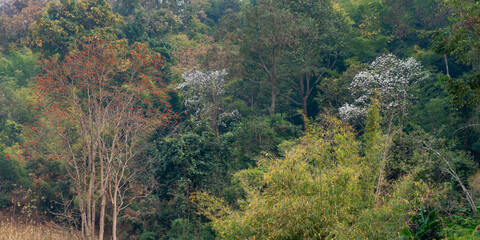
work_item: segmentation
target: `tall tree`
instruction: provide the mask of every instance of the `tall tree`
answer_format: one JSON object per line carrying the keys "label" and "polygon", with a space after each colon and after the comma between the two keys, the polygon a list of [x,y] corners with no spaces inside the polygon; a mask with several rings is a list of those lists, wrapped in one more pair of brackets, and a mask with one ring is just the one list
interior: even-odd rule
{"label": "tall tree", "polygon": [[29,44],[32,48],[40,51],[47,56],[58,54],[63,57],[80,42],[88,38],[116,40],[120,30],[118,29],[123,23],[123,18],[117,14],[113,13],[110,5],[104,0],[87,0],[83,1],[67,0],[62,0],[58,2],[50,2],[39,18],[30,34]]}
{"label": "tall tree", "polygon": [[225,77],[227,73],[225,70],[219,71],[199,72],[201,71],[193,70],[183,74],[184,82],[178,87],[184,91],[186,96],[185,105],[192,108],[196,113],[197,117],[207,119],[211,122],[212,129],[218,140],[220,137],[219,126],[222,122],[222,119],[228,115],[234,116],[239,111],[227,112],[225,111],[223,101],[226,86]]}
{"label": "tall tree", "polygon": [[331,0],[314,1],[301,1],[285,0],[283,3],[285,8],[290,10],[294,16],[292,24],[295,27],[294,34],[296,41],[294,45],[288,49],[287,53],[289,63],[287,66],[290,70],[291,77],[288,83],[298,94],[300,101],[290,98],[293,102],[301,106],[303,115],[307,117],[308,115],[307,101],[318,84],[332,71],[340,57],[340,51],[345,48],[347,28],[342,16],[338,11],[334,9],[333,4]]}
{"label": "tall tree", "polygon": [[274,115],[277,98],[279,91],[279,83],[282,79],[282,66],[284,63],[284,56],[286,48],[294,42],[293,25],[293,15],[286,9],[281,8],[277,1],[269,0],[260,0],[256,4],[246,11],[243,20],[245,24],[240,31],[238,39],[240,41],[241,49],[245,64],[251,66],[264,72],[266,81],[270,94],[270,106],[269,111],[270,115]]}
{"label": "tall tree", "polygon": [[134,183],[134,179],[138,171],[132,168],[135,159],[143,149],[139,143],[149,132],[165,122],[171,114],[167,100],[165,86],[162,81],[161,59],[151,53],[145,45],[138,44],[131,47],[121,43],[112,44],[96,41],[78,45],[77,51],[72,51],[62,61],[57,58],[41,61],[42,70],[35,80],[36,85],[35,89],[36,103],[47,121],[43,128],[53,130],[58,137],[58,143],[51,153],[56,158],[64,160],[72,183],[72,190],[76,195],[81,216],[82,236],[88,239],[95,239],[97,208],[97,202],[100,201],[100,227],[99,238],[103,240],[105,209],[107,202],[107,193],[109,193],[113,210],[113,224],[112,229],[115,240],[117,218],[126,193]]}
{"label": "tall tree", "polygon": [[471,66],[473,71],[469,74],[462,78],[455,79],[451,78],[448,84],[450,93],[453,97],[454,103],[461,106],[467,104],[474,107],[480,103],[480,38],[480,6],[478,0],[454,0],[445,2],[447,6],[452,8],[452,14],[450,17],[451,25],[442,29],[440,29],[434,32],[434,49],[441,54],[447,54],[454,55],[460,63]]}

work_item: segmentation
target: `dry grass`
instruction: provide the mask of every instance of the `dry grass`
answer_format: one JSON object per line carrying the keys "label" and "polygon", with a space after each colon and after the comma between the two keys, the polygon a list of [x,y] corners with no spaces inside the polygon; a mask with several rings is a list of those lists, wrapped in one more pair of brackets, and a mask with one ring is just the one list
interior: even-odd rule
{"label": "dry grass", "polygon": [[0,240],[66,240],[81,240],[77,231],[68,230],[53,224],[36,223],[35,221],[24,222],[11,218],[6,219],[0,219]]}

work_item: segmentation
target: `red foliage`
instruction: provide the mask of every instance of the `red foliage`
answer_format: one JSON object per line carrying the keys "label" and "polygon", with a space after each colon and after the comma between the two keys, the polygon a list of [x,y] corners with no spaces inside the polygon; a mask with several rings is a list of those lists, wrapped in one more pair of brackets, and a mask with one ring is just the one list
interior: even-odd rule
{"label": "red foliage", "polygon": [[[35,107],[43,112],[43,115],[53,120],[64,119],[78,124],[79,110],[86,114],[100,114],[99,112],[110,115],[118,121],[123,118],[135,119],[137,121],[164,124],[174,115],[167,100],[166,86],[163,80],[162,67],[162,58],[151,54],[147,46],[142,44],[131,46],[121,43],[107,43],[94,41],[80,45],[76,51],[72,52],[61,61],[57,58],[40,60],[39,65],[43,68],[35,80],[36,84],[35,91]],[[112,112],[116,112],[117,116],[113,116]],[[85,124],[89,122],[83,119]]]}

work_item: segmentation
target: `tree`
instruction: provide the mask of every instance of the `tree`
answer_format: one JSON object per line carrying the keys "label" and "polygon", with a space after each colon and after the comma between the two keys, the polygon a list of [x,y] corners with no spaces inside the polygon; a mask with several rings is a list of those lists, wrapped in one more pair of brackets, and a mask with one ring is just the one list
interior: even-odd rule
{"label": "tree", "polygon": [[195,111],[196,111],[195,115],[199,118],[207,119],[211,122],[211,126],[213,131],[219,140],[220,134],[219,129],[219,125],[222,124],[222,119],[229,116],[234,117],[238,115],[238,111],[227,112],[224,108],[223,99],[224,98],[226,85],[225,80],[226,72],[225,70],[219,71],[199,72],[201,71],[193,70],[183,74],[184,82],[177,88],[184,90],[186,96],[185,105]]}
{"label": "tree", "polygon": [[207,189],[213,192],[221,193],[224,188],[228,185],[230,177],[228,173],[230,162],[228,149],[223,142],[216,140],[216,136],[204,125],[197,126],[197,124],[193,123],[194,130],[191,130],[185,133],[181,130],[181,132],[172,136],[159,140],[157,144],[158,154],[158,165],[155,169],[155,173],[158,183],[164,187],[158,190],[157,195],[162,202],[169,207],[168,215],[163,212],[163,218],[167,218],[171,228],[167,236],[176,239],[212,239],[200,236],[203,228],[204,230],[203,222],[190,198],[196,191]]}
{"label": "tree", "polygon": [[241,46],[240,50],[243,56],[245,64],[261,70],[266,76],[267,84],[270,94],[270,105],[269,112],[272,117],[275,113],[275,109],[277,98],[279,91],[278,87],[281,80],[282,64],[285,63],[284,58],[285,49],[292,44],[294,40],[292,20],[294,16],[286,9],[282,9],[276,1],[268,0],[261,0],[245,12],[244,20],[245,24],[239,34],[239,39]]}
{"label": "tree", "polygon": [[0,11],[0,43],[2,50],[5,49],[14,48],[26,41],[30,30],[31,31],[45,4],[45,1],[25,0],[5,0],[1,2]]}
{"label": "tree", "polygon": [[119,28],[123,23],[122,17],[112,12],[110,5],[104,0],[87,0],[83,1],[67,0],[62,0],[58,2],[50,2],[35,24],[34,28],[30,33],[28,43],[30,47],[39,51],[48,56],[59,54],[63,57],[80,42],[89,38],[101,40],[105,39],[116,40],[119,33]]}
{"label": "tree", "polygon": [[398,59],[394,54],[389,54],[378,57],[375,61],[370,64],[370,68],[357,74],[354,78],[350,85],[350,89],[354,98],[354,105],[346,104],[339,109],[342,118],[347,119],[351,118],[353,113],[359,113],[364,114],[371,100],[378,94],[378,100],[384,117],[389,127],[396,116],[401,127],[403,120],[407,111],[408,102],[411,97],[412,86],[416,83],[423,80],[428,76],[427,72],[423,70],[422,66],[419,62],[412,58],[405,60]]}
{"label": "tree", "polygon": [[333,2],[329,0],[317,1],[296,1],[288,0],[283,2],[286,8],[295,16],[291,24],[294,26],[294,37],[296,40],[287,51],[288,66],[291,75],[288,82],[289,86],[295,90],[298,94],[300,101],[292,99],[290,100],[302,107],[302,112],[304,116],[308,117],[308,113],[307,102],[312,92],[316,87],[334,68],[341,54],[340,52],[345,46],[345,41],[347,30],[346,25],[339,11],[334,9]]}
{"label": "tree", "polygon": [[[392,54],[381,56],[370,64],[370,68],[357,74],[354,78],[350,85],[350,89],[354,98],[354,103],[358,106],[347,104],[338,109],[342,118],[348,120],[366,114],[368,109],[371,107],[369,114],[371,117],[375,108],[380,108],[386,123],[386,135],[381,152],[379,174],[375,195],[378,201],[379,194],[384,183],[385,168],[389,149],[394,135],[403,130],[403,120],[406,114],[409,101],[411,97],[412,86],[416,83],[424,79],[429,75],[422,68],[421,64],[412,58],[405,61],[399,59]],[[367,123],[367,138],[372,138],[368,135],[372,127],[372,118]],[[395,128],[394,120],[398,118],[398,128]]]}
{"label": "tree", "polygon": [[445,54],[454,55],[459,63],[471,66],[472,70],[463,77],[456,79],[450,78],[448,84],[448,89],[449,93],[453,98],[453,102],[458,106],[468,105],[473,106],[477,106],[480,101],[480,88],[478,83],[480,78],[480,17],[480,7],[477,0],[455,0],[451,1],[445,1],[445,5],[453,10],[449,19],[452,23],[450,26],[434,31],[433,38],[433,47],[439,54]]}
{"label": "tree", "polygon": [[112,232],[116,240],[116,225],[118,214],[125,206],[125,194],[145,194],[138,189],[128,192],[135,183],[135,178],[142,172],[138,169],[134,169],[136,159],[142,150],[141,140],[159,125],[165,124],[172,113],[167,102],[166,91],[161,72],[162,59],[150,54],[148,47],[141,44],[129,46],[122,42],[114,43],[91,41],[80,45],[66,56],[64,60],[55,57],[51,60],[43,59],[40,63],[42,70],[35,79],[35,102],[47,122],[41,126],[46,131],[50,129],[56,134],[58,142],[50,151],[51,157],[63,160],[67,167],[68,174],[72,182],[72,190],[76,196],[81,217],[82,235],[88,239],[94,239],[97,201],[100,200],[100,220],[99,238],[103,240],[104,221],[107,196],[111,200],[113,221]]}
{"label": "tree", "polygon": [[185,106],[193,111],[194,116],[199,120],[205,120],[209,121],[212,129],[218,138],[220,137],[219,126],[223,124],[222,120],[229,117],[238,117],[238,110],[227,111],[225,101],[228,84],[227,78],[231,75],[227,71],[227,67],[234,69],[235,65],[231,60],[225,48],[214,41],[213,37],[205,36],[201,39],[196,41],[188,39],[187,35],[173,35],[171,40],[174,48],[173,55],[176,62],[175,66],[171,68],[173,74],[180,75],[183,81],[177,88],[182,91],[185,98]]}

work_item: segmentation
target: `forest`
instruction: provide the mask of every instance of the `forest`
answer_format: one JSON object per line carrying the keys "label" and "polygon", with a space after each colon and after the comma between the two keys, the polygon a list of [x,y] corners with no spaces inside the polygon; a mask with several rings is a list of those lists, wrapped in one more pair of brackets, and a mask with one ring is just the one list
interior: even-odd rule
{"label": "forest", "polygon": [[[0,0],[0,239],[152,239],[416,239],[480,239],[480,0]],[[35,237],[7,235],[17,223],[16,219],[36,220],[32,228],[53,226],[73,235],[60,237],[47,234],[48,230]]]}

